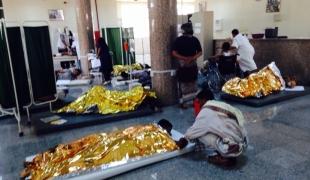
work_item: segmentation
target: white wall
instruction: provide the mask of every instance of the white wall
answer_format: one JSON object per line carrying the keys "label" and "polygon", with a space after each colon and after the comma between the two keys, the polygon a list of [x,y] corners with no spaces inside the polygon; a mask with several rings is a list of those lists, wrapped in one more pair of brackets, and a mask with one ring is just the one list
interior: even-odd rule
{"label": "white wall", "polygon": [[[195,11],[198,11],[199,2],[207,1],[207,11],[214,11],[214,20],[219,19],[223,19],[223,31],[217,32],[214,33],[214,38],[219,39],[226,38],[231,36],[231,31],[236,28],[242,31],[246,29],[248,34],[260,32],[264,32],[265,27],[275,26],[279,26],[279,30],[278,35],[285,35],[290,38],[299,37],[310,37],[310,25],[308,19],[310,15],[310,11],[306,10],[310,7],[310,0],[303,0],[299,1],[293,0],[281,0],[281,9],[279,13],[266,13],[266,6],[267,0],[263,0],[258,2],[254,0],[196,0],[195,5]],[[274,21],[273,18],[274,14],[282,14],[282,21]]]}
{"label": "white wall", "polygon": [[[47,21],[52,28],[64,28],[64,26],[68,26],[73,32],[77,32],[76,23],[75,4],[74,0],[66,0],[66,4],[62,3],[65,1],[45,0],[29,0],[21,2],[20,0],[3,0],[5,12],[5,19],[9,21],[17,21],[21,22],[28,21],[42,20]],[[64,10],[64,21],[49,21],[48,10],[50,9],[60,9]]]}
{"label": "white wall", "polygon": [[[119,27],[120,25],[120,23],[118,21],[118,11],[117,7],[116,0],[97,0],[98,11],[99,21],[100,28],[103,27]],[[96,11],[94,10],[93,10],[94,12]]]}

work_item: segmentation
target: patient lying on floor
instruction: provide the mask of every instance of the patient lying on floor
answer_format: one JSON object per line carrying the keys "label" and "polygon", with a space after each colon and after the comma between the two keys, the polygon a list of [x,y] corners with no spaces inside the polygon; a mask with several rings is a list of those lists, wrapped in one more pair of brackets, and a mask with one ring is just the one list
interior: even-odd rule
{"label": "patient lying on floor", "polygon": [[55,177],[60,176],[88,168],[94,167],[115,162],[130,162],[130,159],[140,157],[177,150],[179,150],[178,142],[176,142],[168,135],[171,135],[172,125],[169,121],[163,119],[158,122],[158,124],[152,123],[145,125],[133,126],[121,131],[113,133],[102,133],[94,134],[67,144],[60,144],[53,148],[39,154],[30,162],[24,163],[25,169],[20,176],[22,179],[30,173],[31,179],[49,179]]}
{"label": "patient lying on floor", "polygon": [[[73,71],[69,69],[62,69],[58,70],[55,71],[56,79],[57,80],[78,80],[89,79],[93,79],[94,77],[92,74],[89,76],[80,77],[80,74],[83,72],[79,69],[74,69]],[[55,102],[59,102],[64,100],[68,92],[67,88],[66,90],[57,89],[57,96],[56,95],[56,94],[47,95],[42,97],[36,98],[35,99],[36,102],[44,102],[56,100]],[[57,99],[55,98],[57,97]]]}
{"label": "patient lying on floor", "polygon": [[284,89],[285,87],[285,82],[282,77],[280,71],[277,67],[274,62],[273,62],[268,65],[259,71],[260,72],[250,74],[249,76],[243,79],[241,79],[237,77],[230,80],[226,82],[222,88],[222,91],[232,95],[237,96],[242,98],[247,97],[257,97],[266,96]]}
{"label": "patient lying on floor", "polygon": [[70,69],[64,69],[60,68],[62,69],[58,70],[55,71],[56,75],[56,79],[59,80],[74,80],[87,79],[91,79],[95,77],[92,74],[89,76],[80,77],[80,76],[82,72],[80,69],[74,69],[73,71]]}

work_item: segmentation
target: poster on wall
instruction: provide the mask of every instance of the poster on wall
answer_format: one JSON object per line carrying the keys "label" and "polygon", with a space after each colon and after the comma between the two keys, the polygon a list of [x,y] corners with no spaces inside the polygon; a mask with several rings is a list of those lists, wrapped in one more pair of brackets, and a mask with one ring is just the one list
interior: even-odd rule
{"label": "poster on wall", "polygon": [[200,2],[199,5],[199,12],[206,11],[206,2]]}
{"label": "poster on wall", "polygon": [[268,13],[276,12],[280,12],[280,4],[281,0],[267,0],[266,11]]}
{"label": "poster on wall", "polygon": [[49,18],[50,21],[64,21],[64,15],[63,10],[48,10]]}

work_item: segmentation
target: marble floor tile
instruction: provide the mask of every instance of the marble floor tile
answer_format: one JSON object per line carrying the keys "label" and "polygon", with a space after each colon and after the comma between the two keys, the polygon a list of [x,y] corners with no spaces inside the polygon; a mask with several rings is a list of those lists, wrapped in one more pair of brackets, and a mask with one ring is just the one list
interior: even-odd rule
{"label": "marble floor tile", "polygon": [[281,166],[285,168],[290,168],[290,167],[295,165],[304,161],[307,161],[308,159],[307,157],[299,155],[291,151],[286,150],[280,147],[279,147],[266,151],[265,151],[255,156],[269,163],[275,164]]}

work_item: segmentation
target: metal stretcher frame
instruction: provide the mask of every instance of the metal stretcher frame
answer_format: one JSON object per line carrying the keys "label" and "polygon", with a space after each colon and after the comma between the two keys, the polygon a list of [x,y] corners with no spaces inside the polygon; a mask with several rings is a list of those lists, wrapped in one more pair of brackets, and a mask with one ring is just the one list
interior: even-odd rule
{"label": "metal stretcher frame", "polygon": [[[28,60],[27,51],[25,40],[25,35],[21,23],[20,23],[16,21],[6,21],[2,17],[1,21],[3,22],[4,30],[4,35],[6,39],[6,43],[8,51],[8,55],[9,59],[10,67],[12,74],[13,87],[15,96],[16,106],[8,109],[3,109],[0,103],[0,110],[1,114],[0,117],[8,115],[14,115],[18,123],[19,135],[19,136],[23,136],[23,133],[20,125],[21,119],[21,115],[19,107],[18,98],[17,94],[15,81],[14,74],[10,52],[10,49],[7,34],[6,24],[9,23],[16,23],[19,25],[21,33],[22,41],[22,45],[24,52],[24,56],[26,69],[28,80],[28,86],[30,93],[30,98],[31,102],[27,105],[22,107],[27,109],[28,124],[31,123],[30,119],[29,108],[32,104],[35,105],[40,105],[48,103],[50,104],[50,110],[52,111],[52,105],[51,103],[57,100],[58,96],[56,92],[56,95],[55,100],[49,101],[47,101],[43,103],[36,103],[34,100],[33,95],[32,84],[31,80],[29,64]],[[43,22],[48,24],[48,22],[44,21],[24,21],[23,25],[28,22]],[[55,83],[56,82],[56,78],[54,74]],[[57,92],[57,88],[56,91]]]}
{"label": "metal stretcher frame", "polygon": [[[195,147],[195,143],[189,143],[188,145],[181,150],[177,150],[169,152],[158,154],[151,155],[146,157],[142,157],[141,159],[134,161],[128,162],[124,164],[114,166],[114,167],[105,168],[100,168],[100,166],[99,166],[94,170],[88,170],[80,171],[66,175],[60,176],[52,179],[55,180],[65,179],[76,180],[99,180],[109,178],[128,171],[142,167],[148,165],[175,157],[194,151]],[[172,132],[172,139],[177,140],[178,140],[185,135],[181,133],[173,129],[172,128],[171,134]],[[36,156],[28,156],[25,161],[27,162],[32,161],[32,159]]]}
{"label": "metal stretcher frame", "polygon": [[[28,59],[27,50],[25,39],[25,35],[24,30],[22,30],[23,34],[23,38],[22,40],[24,49],[25,57],[26,62],[28,70],[29,86],[31,87],[30,92],[31,96],[32,104],[36,105],[36,106],[45,104],[49,103],[50,107],[50,111],[52,111],[52,102],[54,102],[58,99],[58,95],[56,92],[56,94],[55,99],[50,101],[40,102],[42,103],[37,103],[34,101],[33,94],[31,78],[30,73],[29,63]],[[28,23],[46,23],[48,27],[48,29],[50,29],[49,24],[47,21],[43,21],[43,20],[41,21],[24,21],[22,25],[25,27],[25,24]],[[56,77],[54,72],[55,85],[56,83]],[[56,91],[57,92],[57,88],[56,86]],[[52,67],[54,71],[54,67]]]}
{"label": "metal stretcher frame", "polygon": [[[1,104],[0,107],[1,116],[10,115],[14,115],[18,123],[19,135],[19,136],[23,136],[23,134],[20,123],[21,121],[21,113],[19,107],[18,99],[15,81],[14,73],[12,65],[12,61],[11,57],[9,44],[7,34],[6,23],[15,23],[19,24],[20,28],[20,32],[22,30],[21,25],[19,22],[15,21],[4,21],[6,20],[2,18],[1,20],[4,27],[4,36],[6,40],[7,49],[8,53],[10,68],[12,75],[12,79],[14,92],[16,104],[16,107],[14,107],[6,109],[2,108]],[[28,123],[30,123],[29,107],[31,106],[32,102],[30,102],[30,104],[23,107],[27,109]],[[27,68],[28,65],[26,59],[26,57],[25,57],[25,62]],[[30,84],[29,85],[29,89],[31,89]],[[27,73],[29,72],[26,69]],[[25,55],[24,53],[24,57]],[[22,36],[22,33],[21,34]]]}

